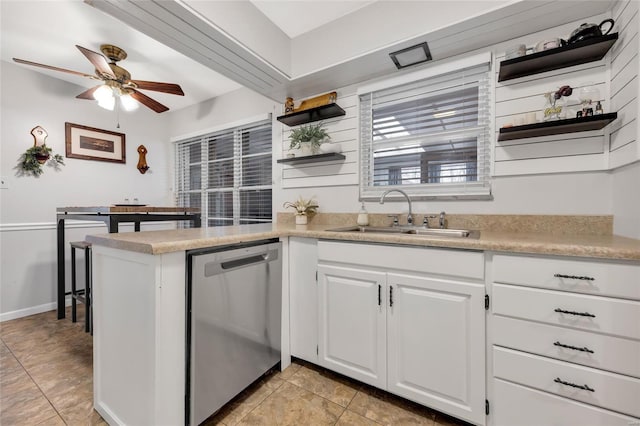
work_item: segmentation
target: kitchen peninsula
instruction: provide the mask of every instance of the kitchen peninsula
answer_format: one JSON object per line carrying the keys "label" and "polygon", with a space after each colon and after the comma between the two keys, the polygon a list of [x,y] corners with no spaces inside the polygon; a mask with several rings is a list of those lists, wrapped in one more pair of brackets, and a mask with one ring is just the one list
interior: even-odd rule
{"label": "kitchen peninsula", "polygon": [[[372,271],[376,270],[376,256],[383,252],[389,264],[396,262],[399,266],[377,265],[391,271],[433,267],[435,275],[429,282],[460,284],[472,289],[469,297],[448,300],[458,311],[480,319],[479,328],[464,329],[474,347],[466,349],[460,375],[471,377],[464,390],[450,389],[451,404],[433,405],[426,390],[403,396],[476,424],[488,424],[484,412],[485,398],[496,404],[496,416],[505,416],[506,408],[492,394],[488,382],[502,383],[500,377],[493,378],[489,362],[492,346],[484,329],[485,310],[471,303],[492,286],[492,259],[502,266],[512,260],[543,261],[554,267],[575,267],[566,278],[554,278],[568,285],[585,275],[594,276],[594,289],[609,276],[640,277],[640,241],[611,235],[567,235],[534,232],[521,226],[522,232],[504,232],[482,229],[478,239],[330,231],[345,224],[299,226],[284,223],[178,230],[96,235],[86,237],[94,246],[94,408],[111,424],[183,424],[185,420],[185,306],[186,252],[191,250],[279,238],[283,242],[282,331],[282,369],[288,365],[292,355],[305,358],[289,348],[294,346],[294,332],[288,328],[301,326],[294,316],[293,288],[300,280],[292,276],[295,264],[306,261],[293,243],[302,240],[324,245],[335,242],[335,248],[358,246],[356,263],[372,254]],[[621,291],[624,297],[640,300],[640,290],[625,282],[611,292]],[[608,415],[623,420],[634,419],[639,415],[614,406],[616,412]],[[320,341],[320,356],[314,362],[328,366]],[[468,272],[456,264],[458,256],[470,267]],[[452,280],[438,278],[446,275],[454,275],[463,278]],[[399,285],[396,297],[401,302],[404,296]],[[446,402],[448,394],[442,390],[440,399]],[[393,259],[394,250],[404,259]],[[396,393],[389,378],[389,391]],[[487,317],[487,329],[491,327],[491,320]],[[468,341],[453,339],[453,344]],[[406,259],[417,260],[412,265]],[[611,409],[604,401],[601,406]]]}

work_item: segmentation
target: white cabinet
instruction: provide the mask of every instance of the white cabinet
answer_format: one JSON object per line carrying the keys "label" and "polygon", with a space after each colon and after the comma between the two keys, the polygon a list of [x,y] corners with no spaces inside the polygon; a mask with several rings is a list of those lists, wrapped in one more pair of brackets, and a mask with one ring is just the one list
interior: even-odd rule
{"label": "white cabinet", "polygon": [[317,351],[318,337],[318,304],[316,275],[317,267],[317,239],[308,238],[289,237],[289,269],[290,297],[289,301],[290,317],[289,323],[290,329],[290,345],[291,355],[310,362],[317,363],[318,357]]}
{"label": "white cabinet", "polygon": [[318,274],[320,316],[319,333],[320,365],[475,424],[485,424],[485,349],[484,268],[483,253],[426,248],[395,247],[321,241],[318,245],[319,257]]}
{"label": "white cabinet", "polygon": [[[492,359],[491,423],[496,426],[520,424],[576,424],[582,419],[594,425],[632,424],[640,421],[640,269],[639,263],[537,256],[495,254],[489,257],[492,267],[492,314],[490,319],[491,337],[487,347]],[[514,407],[526,407],[524,412]]]}
{"label": "white cabinet", "polygon": [[462,282],[456,280],[390,273],[386,279],[393,299],[389,306],[387,317],[387,387],[389,391],[469,421],[484,423],[484,361],[485,333],[484,286]]}
{"label": "white cabinet", "polygon": [[382,305],[382,294],[386,278],[384,273],[357,268],[319,265],[320,317],[320,364],[328,368],[374,386],[384,388],[386,384],[385,368],[386,334],[386,307]]}

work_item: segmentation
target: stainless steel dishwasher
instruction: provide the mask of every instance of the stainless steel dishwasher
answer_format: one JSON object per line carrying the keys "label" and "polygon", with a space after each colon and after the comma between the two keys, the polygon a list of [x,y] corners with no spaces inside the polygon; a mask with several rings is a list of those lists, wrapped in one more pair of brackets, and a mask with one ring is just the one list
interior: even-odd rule
{"label": "stainless steel dishwasher", "polygon": [[186,423],[197,426],[280,361],[282,272],[281,243],[276,240],[267,240],[248,244],[188,252],[187,323],[187,404]]}

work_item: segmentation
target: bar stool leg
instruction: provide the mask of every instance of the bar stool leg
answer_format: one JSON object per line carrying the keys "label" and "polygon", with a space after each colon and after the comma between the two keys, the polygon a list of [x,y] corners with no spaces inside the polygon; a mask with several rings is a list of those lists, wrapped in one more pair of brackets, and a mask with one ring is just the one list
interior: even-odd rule
{"label": "bar stool leg", "polygon": [[91,317],[90,319],[91,301],[91,279],[90,270],[91,260],[90,249],[88,246],[85,250],[85,332],[89,332],[91,329],[90,325]]}
{"label": "bar stool leg", "polygon": [[75,264],[76,256],[75,249],[72,245],[71,250],[71,294],[72,316],[72,322],[77,322],[76,298],[76,269]]}

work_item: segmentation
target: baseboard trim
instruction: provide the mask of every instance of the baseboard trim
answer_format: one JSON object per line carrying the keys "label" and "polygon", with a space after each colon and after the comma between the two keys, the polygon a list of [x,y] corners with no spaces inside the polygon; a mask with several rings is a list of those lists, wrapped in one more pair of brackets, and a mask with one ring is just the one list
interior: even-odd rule
{"label": "baseboard trim", "polygon": [[[57,309],[57,304],[58,303],[54,302],[49,303],[8,312],[0,314],[0,323],[6,321],[50,311]],[[65,306],[70,306],[71,302],[70,297],[66,297]]]}

